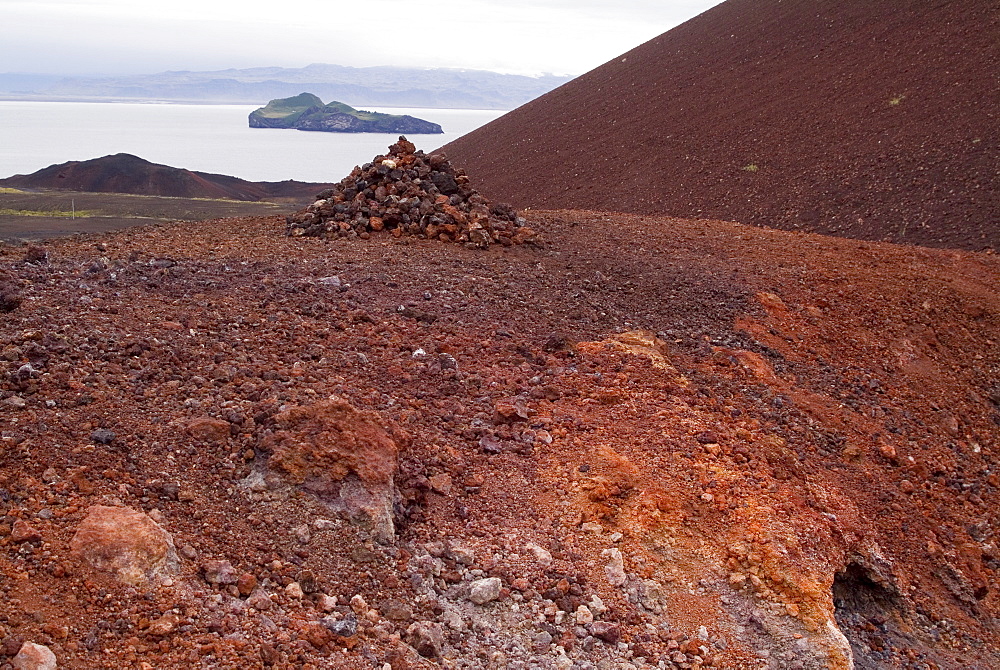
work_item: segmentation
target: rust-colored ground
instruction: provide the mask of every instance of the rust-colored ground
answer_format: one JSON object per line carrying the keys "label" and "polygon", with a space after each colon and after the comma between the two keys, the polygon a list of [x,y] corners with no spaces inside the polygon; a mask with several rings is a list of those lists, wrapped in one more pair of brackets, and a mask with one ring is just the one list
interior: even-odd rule
{"label": "rust-colored ground", "polygon": [[[1000,262],[992,255],[854,241],[704,221],[572,211],[527,212],[528,224],[546,237],[545,246],[482,250],[383,235],[345,243],[286,237],[280,219],[237,219],[130,230],[48,243],[48,263],[26,264],[24,247],[0,246],[0,297],[20,292],[20,305],[0,317],[0,667],[28,640],[52,647],[64,668],[297,667],[638,668],[992,668],[1000,665],[997,529],[1000,402]],[[382,544],[326,507],[320,492],[253,479],[280,443],[285,472],[308,472],[311,446],[288,427],[333,394],[380,417],[400,448],[394,507],[395,537]],[[73,534],[92,505],[126,506],[146,512],[174,537],[180,570],[164,584],[128,587],[89,567],[69,552]],[[244,579],[238,587],[208,583],[205,562],[227,560]],[[479,606],[466,599],[473,581],[495,576],[503,583],[497,599]],[[257,595],[241,595],[249,574],[257,581]],[[335,429],[350,437],[348,418]]]}
{"label": "rust-colored ground", "polygon": [[520,207],[592,209],[740,221],[759,226],[971,250],[997,249],[1000,244],[1000,118],[1000,10],[994,0],[959,0],[930,3],[920,0],[730,0],[444,147],[450,158],[465,168],[484,196]]}

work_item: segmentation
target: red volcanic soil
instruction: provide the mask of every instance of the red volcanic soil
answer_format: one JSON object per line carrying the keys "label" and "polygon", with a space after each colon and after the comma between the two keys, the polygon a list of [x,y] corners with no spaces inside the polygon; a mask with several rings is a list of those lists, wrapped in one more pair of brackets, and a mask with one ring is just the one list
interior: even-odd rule
{"label": "red volcanic soil", "polygon": [[229,176],[193,171],[153,163],[129,154],[122,153],[85,161],[73,161],[48,167],[28,175],[17,175],[0,180],[0,185],[17,188],[61,189],[88,192],[129,194],[256,201],[278,198],[311,199],[316,193],[330,185],[299,182],[291,180],[280,182],[252,182]]}
{"label": "red volcanic soil", "polygon": [[350,242],[286,236],[283,219],[234,219],[151,227],[52,242],[45,248],[0,247],[0,665],[42,643],[68,668],[720,668],[743,669],[1000,668],[1000,441],[1000,260],[989,254],[897,246],[709,221],[572,211],[526,212],[547,243],[482,250],[378,232]]}
{"label": "red volcanic soil", "polygon": [[1000,9],[994,0],[730,0],[443,148],[487,197],[533,208],[574,208],[712,218],[849,237],[981,250],[1000,247],[1000,75]]}

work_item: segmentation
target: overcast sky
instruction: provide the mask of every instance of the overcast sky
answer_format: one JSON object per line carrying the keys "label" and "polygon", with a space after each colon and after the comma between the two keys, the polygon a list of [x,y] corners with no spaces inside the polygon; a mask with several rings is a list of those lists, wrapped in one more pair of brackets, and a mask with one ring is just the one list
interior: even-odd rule
{"label": "overcast sky", "polygon": [[719,0],[353,0],[349,2],[325,0],[47,0],[0,0],[0,72],[71,74],[117,74],[271,66],[299,67],[318,62],[353,66],[396,65],[482,69],[522,73],[581,74],[718,4]]}

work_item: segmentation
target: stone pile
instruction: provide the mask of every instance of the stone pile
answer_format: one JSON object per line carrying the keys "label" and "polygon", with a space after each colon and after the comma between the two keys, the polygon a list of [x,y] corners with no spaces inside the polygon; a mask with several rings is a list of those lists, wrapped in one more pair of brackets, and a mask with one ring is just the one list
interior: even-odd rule
{"label": "stone pile", "polygon": [[464,170],[454,168],[443,153],[427,155],[401,136],[398,141],[390,146],[388,155],[378,155],[370,163],[357,167],[335,187],[321,192],[313,204],[287,217],[287,233],[293,236],[314,236],[328,239],[366,237],[372,232],[387,231],[395,237],[409,235],[484,248],[493,243],[509,246],[536,240],[536,235],[508,204],[492,204],[473,188]]}

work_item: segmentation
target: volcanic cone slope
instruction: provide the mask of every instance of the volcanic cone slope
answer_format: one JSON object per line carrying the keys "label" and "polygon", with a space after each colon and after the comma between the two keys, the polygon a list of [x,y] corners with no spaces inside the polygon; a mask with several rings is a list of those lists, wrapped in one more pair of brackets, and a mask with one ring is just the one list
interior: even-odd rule
{"label": "volcanic cone slope", "polygon": [[997,193],[1000,92],[1000,11],[992,0],[932,3],[910,0],[730,0],[446,146],[449,157],[463,165],[485,195],[521,207],[568,208],[719,218],[757,225],[861,238],[973,249],[996,248],[1000,237],[1000,198]]}

